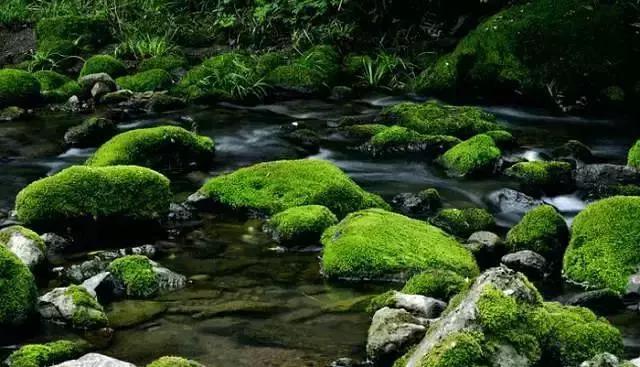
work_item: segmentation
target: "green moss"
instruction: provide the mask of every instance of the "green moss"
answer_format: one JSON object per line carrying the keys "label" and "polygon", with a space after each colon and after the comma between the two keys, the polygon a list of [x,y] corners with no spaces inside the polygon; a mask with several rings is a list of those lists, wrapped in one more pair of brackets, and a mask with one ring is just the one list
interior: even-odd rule
{"label": "green moss", "polygon": [[422,153],[438,154],[460,143],[460,140],[452,136],[440,135],[425,135],[401,126],[393,126],[379,132],[371,138],[368,145],[376,152],[413,151],[418,151]]}
{"label": "green moss", "polygon": [[261,76],[265,76],[274,69],[287,63],[287,57],[281,52],[268,52],[257,56],[256,61],[256,65],[255,69],[257,74]]}
{"label": "green moss", "polygon": [[202,365],[194,361],[188,360],[184,358],[172,356],[165,356],[158,359],[147,365],[147,367],[202,367]]}
{"label": "green moss", "polygon": [[78,95],[82,94],[82,89],[78,83],[78,82],[72,80],[66,83],[60,87],[52,90],[44,91],[42,94],[46,102],[59,103],[66,102],[71,96]]}
{"label": "green moss", "polygon": [[31,183],[17,195],[15,208],[18,218],[25,223],[37,226],[50,227],[63,222],[85,219],[97,219],[105,217],[122,217],[145,220],[156,220],[167,212],[171,195],[168,179],[160,174],[147,168],[131,166],[97,167],[72,166],[52,176]]}
{"label": "green moss", "polygon": [[4,246],[0,246],[0,293],[2,296],[0,299],[0,326],[4,328],[15,327],[19,326],[27,321],[33,314],[35,310],[37,299],[37,290],[34,278],[32,274],[24,263],[20,260]]}
{"label": "green moss", "polygon": [[161,90],[167,90],[173,83],[171,75],[167,71],[160,69],[152,69],[152,70],[140,72],[134,75],[120,77],[116,79],[117,85],[121,88],[130,90],[134,92],[143,92]]}
{"label": "green moss", "polygon": [[484,133],[489,136],[490,136],[499,147],[509,147],[515,143],[515,139],[513,135],[509,132],[504,130],[494,130]]}
{"label": "green moss", "polygon": [[490,230],[496,225],[495,220],[491,214],[484,209],[478,208],[464,208],[462,209],[444,209],[438,212],[438,214],[430,220],[431,224],[443,229],[447,232],[466,239],[474,232],[485,230]]}
{"label": "green moss", "polygon": [[277,214],[270,219],[267,224],[273,233],[277,241],[284,244],[308,245],[317,242],[325,229],[338,223],[336,216],[326,207],[319,205],[308,205],[291,208]]}
{"label": "green moss", "polygon": [[433,135],[449,135],[464,139],[482,133],[501,129],[495,121],[496,119],[494,115],[483,111],[477,107],[463,106],[453,106],[445,105],[433,102],[421,103],[423,104],[411,103],[402,103],[383,109],[378,120],[386,124],[391,123],[399,125],[410,129],[422,134]]}
{"label": "green moss", "polygon": [[323,234],[322,241],[324,248],[322,264],[324,274],[330,278],[379,279],[399,276],[405,278],[419,272],[429,270],[449,270],[464,276],[476,276],[478,269],[473,256],[454,239],[438,229],[423,222],[379,209],[369,209],[351,214],[337,225],[330,228]]}
{"label": "green moss", "polygon": [[570,243],[564,256],[563,271],[568,278],[578,282],[585,282],[595,288],[608,288],[620,292],[624,292],[628,277],[637,272],[637,267],[640,262],[640,227],[637,220],[640,215],[640,197],[633,197],[615,196],[591,204],[576,217],[572,225],[572,234]]}
{"label": "green moss", "polygon": [[174,55],[167,55],[165,56],[158,56],[143,60],[138,67],[138,71],[141,72],[157,69],[164,70],[171,73],[179,69],[185,68],[189,65],[185,57]]}
{"label": "green moss", "polygon": [[33,344],[25,345],[10,355],[7,361],[11,367],[45,367],[64,362],[78,357],[89,350],[89,346],[86,342],[78,341],[61,340],[44,344]]}
{"label": "green moss", "polygon": [[46,251],[46,246],[44,240],[35,232],[29,229],[22,226],[17,225],[13,225],[0,230],[0,245],[6,244],[11,238],[14,233],[18,233],[32,241],[38,246],[43,253],[47,252]]}
{"label": "green moss", "polygon": [[66,76],[50,70],[41,70],[33,73],[33,77],[37,79],[40,84],[42,91],[47,91],[59,88],[71,80],[71,79]]}
{"label": "green moss", "polygon": [[345,126],[344,130],[348,135],[357,138],[367,139],[371,138],[377,134],[389,128],[388,126],[380,124],[362,124],[358,125]]}
{"label": "green moss", "polygon": [[212,139],[188,131],[180,127],[172,126],[162,126],[158,127],[132,130],[117,135],[105,143],[87,160],[86,164],[94,167],[124,165],[136,165],[148,167],[164,171],[191,169],[190,165],[193,161],[199,166],[204,166],[211,162],[214,149],[214,143]]}
{"label": "green moss", "polygon": [[553,260],[562,255],[568,243],[569,233],[565,220],[552,206],[546,205],[542,205],[528,212],[517,225],[512,228],[508,233],[506,239],[507,244],[512,251],[529,250],[535,251],[549,260]]}
{"label": "green moss", "polygon": [[451,174],[459,176],[466,176],[484,173],[492,171],[495,165],[501,156],[501,151],[495,144],[492,138],[487,135],[481,134],[473,137],[455,146],[444,153],[438,160],[448,171]]}
{"label": "green moss", "polygon": [[62,40],[76,44],[83,48],[91,49],[106,43],[112,39],[107,20],[103,18],[99,17],[63,16],[58,17],[44,18],[37,23],[36,31],[38,42],[38,50],[40,50],[43,42],[48,42]]}
{"label": "green moss", "polygon": [[71,297],[76,308],[72,317],[72,326],[77,329],[91,330],[101,328],[108,325],[108,320],[101,305],[97,301],[83,286],[72,285],[67,288],[66,295]]}
{"label": "green moss", "polygon": [[339,57],[336,51],[330,46],[315,46],[296,59],[290,64],[277,67],[268,74],[266,78],[267,82],[277,87],[289,90],[314,93],[327,92],[334,84],[340,70],[339,61]]}
{"label": "green moss", "polygon": [[287,160],[262,163],[238,170],[232,173],[216,177],[205,183],[199,192],[205,196],[226,207],[241,211],[254,210],[264,214],[271,215],[293,207],[305,205],[324,205],[340,219],[350,212],[373,207],[388,208],[387,204],[379,197],[363,190],[337,167],[326,161],[311,159],[304,160]]}
{"label": "green moss", "polygon": [[3,107],[17,105],[22,106],[35,104],[39,101],[41,86],[37,79],[31,74],[25,71],[13,69],[2,69],[0,72],[0,107]]}
{"label": "green moss", "polygon": [[384,307],[390,306],[394,299],[395,291],[391,290],[375,296],[370,300],[366,310],[369,314],[374,314],[378,310]]}
{"label": "green moss", "polygon": [[571,183],[572,165],[566,162],[556,161],[534,161],[530,162],[521,162],[514,165],[505,171],[505,175],[515,178],[526,186],[530,186],[546,188],[560,188]]}
{"label": "green moss", "polygon": [[80,77],[92,74],[101,73],[106,73],[114,79],[126,74],[126,67],[123,62],[109,55],[95,55],[86,60],[80,72]]}
{"label": "green moss", "polygon": [[109,266],[108,269],[116,278],[121,280],[125,285],[127,294],[133,297],[142,298],[150,297],[158,292],[158,281],[152,265],[150,261],[147,257],[139,255],[131,255],[114,260]]}
{"label": "green moss", "polygon": [[448,270],[429,270],[413,276],[409,279],[400,292],[407,294],[418,294],[446,301],[450,300],[454,296],[462,291],[468,285],[469,281],[459,274]]}
{"label": "green moss", "polygon": [[420,362],[419,367],[479,367],[487,365],[485,353],[482,346],[483,342],[483,334],[475,332],[458,332],[448,336],[438,343]]}
{"label": "green moss", "polygon": [[628,159],[627,163],[628,165],[637,169],[640,169],[640,140],[638,140],[629,151],[628,154]]}

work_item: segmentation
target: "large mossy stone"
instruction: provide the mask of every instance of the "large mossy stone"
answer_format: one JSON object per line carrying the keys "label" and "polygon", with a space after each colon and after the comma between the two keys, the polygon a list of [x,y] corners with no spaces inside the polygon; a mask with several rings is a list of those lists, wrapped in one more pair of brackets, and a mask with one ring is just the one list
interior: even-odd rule
{"label": "large mossy stone", "polygon": [[44,344],[28,344],[23,346],[19,349],[11,354],[7,360],[7,364],[12,367],[40,367],[51,366],[78,357],[90,349],[89,344],[83,341],[61,340]]}
{"label": "large mossy stone", "polygon": [[640,226],[637,221],[640,216],[640,197],[634,196],[617,196],[598,201],[588,206],[573,220],[571,241],[565,253],[563,268],[565,276],[574,281],[586,284],[594,288],[609,288],[618,292],[624,292],[628,283],[628,278],[637,272],[640,261]]}
{"label": "large mossy stone", "polygon": [[15,106],[27,106],[32,105],[40,101],[40,96],[41,86],[37,78],[30,73],[25,71],[13,69],[2,69],[0,72],[0,107]]}
{"label": "large mossy stone", "polygon": [[162,126],[158,127],[132,130],[116,135],[101,146],[86,162],[87,166],[97,167],[121,165],[135,165],[147,167],[161,171],[180,171],[190,168],[194,165],[198,167],[204,167],[212,161],[214,152],[214,141],[208,137],[198,135],[176,126]]}
{"label": "large mossy stone", "polygon": [[494,217],[487,210],[480,208],[465,208],[461,209],[444,209],[439,211],[436,215],[429,220],[431,224],[442,229],[446,232],[465,239],[469,237],[473,232],[492,230],[496,224]]}
{"label": "large mossy stone", "polygon": [[538,189],[553,192],[564,192],[569,191],[573,188],[572,167],[570,163],[561,161],[532,161],[517,163],[506,170],[504,174],[519,181],[525,191],[530,191]]}
{"label": "large mossy stone", "polygon": [[522,220],[517,224],[507,233],[506,242],[510,249],[514,252],[525,250],[531,250],[543,256],[550,261],[556,261],[563,253],[568,243],[569,237],[569,231],[566,223],[563,217],[552,206],[546,205],[541,205],[526,213]]}
{"label": "large mossy stone", "polygon": [[268,83],[277,88],[289,91],[305,94],[325,93],[329,91],[336,81],[340,70],[339,55],[331,46],[321,45],[314,47],[307,51],[288,65],[279,66],[268,73],[265,79]]}
{"label": "large mossy stone", "polygon": [[453,238],[439,229],[424,222],[380,209],[369,209],[350,214],[337,225],[329,228],[323,235],[322,240],[324,247],[322,261],[323,274],[330,278],[361,279],[387,279],[398,278],[405,279],[414,274],[428,270],[449,270],[464,276],[472,277],[478,274],[478,267],[471,253]]}
{"label": "large mossy stone", "polygon": [[455,146],[444,153],[437,161],[447,170],[449,174],[456,176],[468,176],[486,174],[492,172],[502,153],[490,136],[483,134],[479,134]]}
{"label": "large mossy stone", "polygon": [[56,224],[115,217],[146,221],[151,220],[156,221],[168,211],[171,194],[168,178],[150,169],[136,166],[91,167],[81,166],[72,166],[52,176],[33,182],[17,194],[15,209],[19,220],[37,227],[55,228]]}
{"label": "large mossy stone", "polygon": [[162,90],[166,90],[171,86],[173,82],[171,74],[163,69],[151,69],[151,70],[140,72],[136,74],[128,76],[123,76],[116,79],[116,83],[120,88],[130,90],[134,92],[142,92]]}
{"label": "large mossy stone", "polygon": [[42,97],[46,102],[59,103],[67,101],[71,96],[80,94],[81,90],[80,86],[76,81],[72,80],[66,76],[50,70],[42,70],[33,73],[33,76],[40,82]]}
{"label": "large mossy stone", "polygon": [[461,142],[458,138],[452,136],[442,135],[425,135],[404,127],[398,126],[393,126],[383,130],[372,137],[363,147],[366,150],[375,155],[381,155],[405,153],[417,153],[425,157],[433,157],[441,154]]}
{"label": "large mossy stone", "polygon": [[627,164],[631,167],[638,169],[640,169],[640,140],[638,140],[629,151],[628,154],[628,159]]}
{"label": "large mossy stone", "polygon": [[[30,319],[33,315],[35,310],[37,299],[37,290],[34,277],[26,265],[6,247],[0,245],[0,327],[4,330],[15,327],[19,327]],[[0,340],[4,337],[0,335]]]}
{"label": "large mossy stone", "polygon": [[378,196],[367,192],[361,188],[342,171],[330,162],[313,159],[287,160],[262,163],[240,169],[232,173],[212,178],[203,185],[198,194],[203,196],[224,207],[246,212],[255,211],[262,214],[271,215],[293,207],[305,205],[323,205],[330,209],[340,219],[349,213],[366,208],[388,208],[387,204]]}
{"label": "large mossy stone", "polygon": [[336,216],[326,207],[319,205],[306,205],[288,209],[275,215],[267,222],[266,227],[276,242],[289,246],[308,246],[317,244],[323,232],[329,227],[338,223]]}
{"label": "large mossy stone", "polygon": [[80,77],[94,74],[105,73],[113,78],[117,78],[126,74],[126,67],[123,62],[110,55],[95,55],[86,60],[80,72]]}

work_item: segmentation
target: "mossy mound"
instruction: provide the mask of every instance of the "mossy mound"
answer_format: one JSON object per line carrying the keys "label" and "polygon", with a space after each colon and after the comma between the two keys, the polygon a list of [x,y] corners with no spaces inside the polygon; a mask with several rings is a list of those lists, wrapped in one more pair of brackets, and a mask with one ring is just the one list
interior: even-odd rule
{"label": "mossy mound", "polygon": [[202,167],[208,165],[212,160],[214,149],[214,143],[212,139],[188,131],[180,127],[172,126],[161,126],[159,127],[131,130],[117,135],[105,143],[87,160],[86,164],[94,167],[124,165],[135,165],[147,167],[163,171],[177,171],[192,168],[191,164]]}
{"label": "mossy mound", "polygon": [[232,173],[213,178],[204,184],[199,193],[219,204],[232,209],[242,211],[256,211],[263,214],[271,215],[293,207],[305,205],[324,205],[339,218],[358,210],[375,207],[388,208],[387,204],[379,197],[363,190],[337,167],[327,161],[311,159],[305,160],[288,160],[263,163],[240,169]]}
{"label": "mossy mound", "polygon": [[275,240],[281,244],[296,245],[312,245],[318,242],[323,232],[329,227],[338,223],[337,217],[326,207],[319,205],[306,205],[288,209],[275,215],[268,221],[267,225]]}
{"label": "mossy mound", "polygon": [[116,79],[116,83],[120,88],[130,90],[134,92],[142,92],[162,90],[168,89],[173,84],[172,76],[167,71],[160,69],[150,69],[152,70],[145,71],[129,76],[123,76]]}
{"label": "mossy mound", "polygon": [[37,79],[40,84],[42,91],[46,91],[56,89],[60,87],[71,80],[71,79],[66,76],[51,70],[41,70],[33,73],[33,77]]}
{"label": "mossy mound", "polygon": [[470,283],[467,279],[461,275],[452,271],[446,270],[429,270],[412,276],[406,283],[400,292],[407,294],[418,294],[446,301],[450,300],[454,296],[462,291]]}
{"label": "mossy mound", "polygon": [[455,146],[444,153],[437,161],[451,174],[457,176],[468,176],[484,174],[492,171],[501,156],[501,151],[496,145],[492,138],[487,135],[481,134],[473,137]]}
{"label": "mossy mound", "polygon": [[266,76],[270,72],[280,66],[287,64],[288,58],[283,52],[274,51],[272,52],[267,52],[257,56],[255,69],[257,74],[262,76]]}
{"label": "mossy mound", "polygon": [[496,122],[495,116],[476,107],[466,106],[452,106],[431,102],[418,104],[407,102],[384,108],[377,120],[385,124],[394,124],[408,128],[422,134],[433,135],[449,135],[464,139],[483,133],[501,129]]}
{"label": "mossy mound", "polygon": [[572,176],[572,167],[570,163],[559,161],[533,161],[529,162],[523,162],[517,163],[506,170],[505,174],[510,177],[517,179],[524,187],[531,188],[539,188],[548,191],[564,191],[571,186],[573,181]]}
{"label": "mossy mound", "polygon": [[640,140],[638,140],[629,151],[628,154],[628,158],[627,163],[628,165],[637,169],[640,169]]}
{"label": "mossy mound", "polygon": [[440,228],[449,233],[462,238],[467,238],[474,232],[485,230],[490,230],[496,225],[494,217],[485,209],[477,208],[464,208],[462,209],[444,209],[439,211],[437,215],[430,219],[430,223]]}
{"label": "mossy mound", "polygon": [[637,220],[640,215],[640,197],[634,196],[617,196],[598,201],[590,205],[576,216],[572,225],[572,234],[570,243],[565,253],[563,267],[565,276],[574,281],[585,283],[594,288],[609,288],[618,292],[624,292],[630,275],[635,274],[640,263],[640,227]]}
{"label": "mossy mound", "polygon": [[369,209],[350,214],[337,225],[329,228],[322,236],[323,251],[322,266],[324,275],[331,278],[360,279],[386,279],[398,277],[405,278],[413,274],[428,270],[449,270],[468,277],[477,275],[478,269],[473,256],[454,239],[435,227],[423,222],[379,209]]}
{"label": "mossy mound", "polygon": [[180,69],[186,68],[189,65],[185,57],[174,55],[167,55],[165,56],[158,56],[143,60],[138,67],[138,71],[141,72],[147,71],[155,69],[160,69],[172,73]]}
{"label": "mossy mound", "polygon": [[170,356],[166,356],[158,359],[147,365],[147,367],[204,367],[200,363],[180,357]]}
{"label": "mossy mound", "polygon": [[502,148],[509,147],[515,145],[516,141],[515,137],[509,132],[504,130],[493,130],[491,131],[487,131],[485,134],[489,136],[493,139],[497,146]]}
{"label": "mossy mound", "polygon": [[110,272],[125,285],[127,294],[134,297],[141,298],[146,298],[158,293],[158,282],[156,274],[153,269],[153,265],[147,257],[139,255],[131,255],[114,260],[109,266],[108,271]]}
{"label": "mossy mound", "polygon": [[369,139],[378,134],[389,128],[389,126],[381,124],[359,124],[357,125],[353,125],[345,126],[342,130],[350,137],[358,139]]}
{"label": "mossy mound", "polygon": [[25,71],[13,69],[0,69],[0,107],[13,106],[28,106],[39,102],[41,87],[39,82],[32,74]]}
{"label": "mossy mound", "polygon": [[126,74],[126,67],[123,62],[110,55],[95,55],[86,60],[80,72],[80,77],[93,74],[101,73],[105,73],[113,78],[117,78]]}
{"label": "mossy mound", "polygon": [[483,333],[473,332],[458,332],[450,335],[443,339],[420,363],[419,367],[451,367],[474,366],[483,366],[485,361],[484,353],[482,345],[485,342]]}
{"label": "mossy mound", "polygon": [[542,205],[526,213],[522,220],[509,231],[506,238],[506,242],[512,251],[531,250],[538,253],[543,256],[548,260],[553,261],[562,255],[568,243],[569,237],[569,231],[566,223],[563,217],[552,207],[548,205]]}
{"label": "mossy mound", "polygon": [[75,310],[72,316],[71,323],[75,329],[86,330],[93,330],[107,326],[109,322],[103,309],[94,296],[90,294],[86,288],[82,286],[72,285],[66,289],[66,295],[72,299]]}
{"label": "mossy mound", "polygon": [[136,220],[158,220],[168,211],[171,194],[168,178],[147,168],[131,166],[98,167],[72,166],[52,176],[31,183],[17,195],[15,208],[18,218],[25,223],[48,228],[55,227],[55,224],[86,220],[95,220],[103,218],[121,217]]}
{"label": "mossy mound", "polygon": [[425,135],[401,126],[393,126],[376,133],[365,146],[365,149],[369,150],[374,154],[412,153],[420,153],[426,156],[436,156],[446,151],[456,145],[460,143],[460,140],[452,136],[440,135]]}
{"label": "mossy mound", "polygon": [[0,246],[0,293],[2,296],[0,299],[0,327],[6,328],[17,327],[28,321],[34,313],[37,300],[37,290],[34,277],[26,265],[17,257],[4,246]]}
{"label": "mossy mound", "polygon": [[313,47],[289,64],[277,67],[267,75],[265,80],[270,84],[278,88],[305,94],[324,93],[328,92],[335,83],[340,69],[339,56],[335,49],[329,46],[322,45]]}
{"label": "mossy mound", "polygon": [[119,131],[116,123],[108,119],[97,117],[91,117],[80,124],[72,127],[65,133],[64,138],[65,143],[71,146],[79,147],[81,148],[98,146],[105,142],[115,135],[117,135]]}
{"label": "mossy mound", "polygon": [[81,87],[76,81],[72,80],[66,76],[53,71],[45,70],[33,72],[33,76],[40,82],[42,96],[46,102],[59,103],[66,101],[73,95],[77,95],[81,93]]}
{"label": "mossy mound", "polygon": [[[44,44],[50,44],[58,42],[67,42],[74,46],[87,50],[94,49],[98,46],[106,44],[112,37],[109,28],[108,22],[105,18],[99,17],[65,16],[57,16],[59,17],[43,18],[37,24],[36,31],[38,42],[38,51],[42,51]],[[73,54],[65,54],[68,56]]]}
{"label": "mossy mound", "polygon": [[34,242],[43,253],[46,251],[46,246],[44,241],[37,233],[32,230],[19,225],[13,225],[0,230],[0,245],[7,243],[10,240],[14,233],[18,233],[30,240]]}
{"label": "mossy mound", "polygon": [[44,344],[33,344],[25,345],[11,354],[7,360],[8,365],[12,367],[42,367],[51,366],[69,360],[76,358],[89,350],[89,346],[86,342],[78,341],[61,340]]}

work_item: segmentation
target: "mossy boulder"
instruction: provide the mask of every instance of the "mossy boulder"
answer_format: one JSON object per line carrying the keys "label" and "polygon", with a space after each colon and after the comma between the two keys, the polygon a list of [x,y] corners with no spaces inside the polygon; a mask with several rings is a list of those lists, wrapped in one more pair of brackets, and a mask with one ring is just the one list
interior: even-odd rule
{"label": "mossy boulder", "polygon": [[70,360],[78,357],[89,350],[89,345],[83,341],[62,340],[43,344],[31,344],[25,345],[11,354],[7,360],[7,364],[12,367],[43,367],[50,366]]}
{"label": "mossy boulder", "polygon": [[337,225],[329,228],[322,236],[323,251],[322,266],[324,275],[330,278],[361,279],[376,279],[407,278],[413,274],[428,270],[449,270],[464,276],[476,276],[478,269],[473,256],[454,239],[437,228],[426,223],[380,209],[369,209],[350,214]]}
{"label": "mossy boulder", "polygon": [[376,120],[381,123],[398,125],[426,135],[447,135],[465,139],[478,134],[500,129],[495,116],[477,107],[465,106],[451,106],[433,102],[421,103],[415,103],[407,102],[384,108]]}
{"label": "mossy boulder", "polygon": [[203,365],[197,362],[180,357],[172,356],[166,356],[158,359],[147,365],[147,367],[203,367]]}
{"label": "mossy boulder", "polygon": [[31,271],[35,272],[42,269],[46,259],[46,246],[44,240],[35,232],[22,226],[17,225],[13,225],[0,230],[0,246],[4,246],[17,256],[24,264],[28,266]]}
{"label": "mossy boulder", "polygon": [[516,141],[515,137],[509,132],[504,130],[494,130],[490,131],[487,131],[485,134],[491,137],[499,148],[507,148],[511,147],[515,145]]}
{"label": "mossy boulder", "polygon": [[72,80],[66,76],[50,70],[42,70],[33,73],[33,75],[40,83],[42,96],[46,102],[59,103],[67,101],[71,96],[80,94],[81,90],[80,86],[76,81]]}
{"label": "mossy boulder", "polygon": [[38,310],[42,320],[46,320],[55,323],[67,325],[77,330],[96,330],[108,326],[108,320],[103,308],[98,302],[95,295],[82,285],[72,285],[68,287],[55,288],[38,299]]}
{"label": "mossy boulder", "polygon": [[110,55],[95,55],[86,60],[80,72],[80,77],[81,77],[93,74],[105,73],[113,78],[117,78],[126,74],[126,67],[123,62]]}
{"label": "mossy boulder", "polygon": [[565,276],[574,281],[586,284],[594,288],[609,288],[615,291],[623,293],[629,281],[629,276],[635,274],[640,263],[640,227],[637,220],[640,215],[640,197],[634,196],[615,196],[591,204],[576,216],[573,222],[571,240],[564,256],[563,268]]}
{"label": "mossy boulder", "polygon": [[265,80],[270,84],[279,89],[305,94],[327,93],[335,83],[340,70],[339,56],[335,49],[329,46],[323,45],[313,47],[289,64],[280,66],[268,73]]}
{"label": "mossy boulder", "polygon": [[28,106],[39,102],[40,98],[41,86],[37,79],[30,73],[25,71],[13,69],[0,69],[0,107],[13,106]]}
{"label": "mossy boulder", "polygon": [[411,277],[405,284],[400,292],[407,294],[418,294],[446,301],[450,300],[454,296],[459,293],[469,285],[468,279],[458,273],[448,270],[427,270]]}
{"label": "mossy boulder", "polygon": [[214,150],[214,141],[207,137],[198,135],[176,126],[161,126],[159,127],[131,130],[117,135],[102,145],[86,162],[87,166],[97,167],[121,165],[135,165],[147,167],[163,171],[180,171],[194,167],[205,167],[212,161]]}
{"label": "mossy boulder", "polygon": [[71,80],[70,78],[66,76],[51,70],[41,70],[33,73],[33,77],[37,79],[40,84],[42,91],[52,90],[60,87]]}
{"label": "mossy boulder", "polygon": [[565,192],[572,189],[573,185],[572,168],[570,163],[559,161],[533,161],[529,162],[520,162],[510,167],[505,171],[505,175],[517,179],[521,184],[528,191],[539,189],[550,192]]}
{"label": "mossy boulder", "polygon": [[346,135],[352,138],[359,139],[369,139],[378,134],[389,128],[389,126],[381,124],[359,124],[355,125],[350,125],[346,126],[341,129]]}
{"label": "mossy boulder", "polygon": [[151,69],[151,70],[140,72],[134,75],[128,76],[123,76],[116,79],[116,83],[120,88],[130,90],[134,92],[142,92],[162,90],[168,89],[173,84],[172,76],[166,71],[162,69]]}
{"label": "mossy boulder", "polygon": [[38,41],[38,50],[41,51],[45,43],[59,42],[63,41],[68,42],[75,46],[88,50],[94,49],[99,46],[103,45],[110,41],[112,37],[107,19],[100,17],[62,16],[45,18],[38,21],[36,28],[36,33]]}
{"label": "mossy boulder", "polygon": [[627,164],[631,167],[638,169],[640,169],[640,140],[638,140],[629,151],[628,153],[628,157]]}
{"label": "mossy boulder", "polygon": [[156,221],[168,211],[171,194],[168,179],[159,173],[143,167],[130,166],[97,167],[73,166],[52,176],[33,182],[17,194],[15,209],[18,218],[25,223],[46,228],[55,228],[56,224],[117,217],[131,220]]}
{"label": "mossy boulder", "polygon": [[82,148],[98,146],[105,142],[118,133],[118,129],[117,125],[114,121],[104,118],[96,117],[92,117],[79,124],[68,129],[64,136],[65,143],[70,146]]}
{"label": "mossy boulder", "polygon": [[531,250],[543,256],[549,261],[555,261],[563,254],[569,240],[569,231],[566,223],[563,217],[552,206],[546,205],[541,205],[528,212],[517,225],[516,225],[507,233],[506,242],[510,249],[514,252],[525,250]]}
{"label": "mossy boulder", "polygon": [[147,257],[139,255],[131,255],[114,260],[109,266],[108,270],[125,285],[127,294],[133,297],[142,298],[150,297],[158,292],[158,282],[152,264]]}
{"label": "mossy boulder", "polygon": [[231,173],[213,178],[206,182],[195,196],[205,198],[225,207],[244,212],[253,211],[263,214],[272,215],[287,209],[304,205],[324,205],[339,218],[358,210],[375,207],[388,208],[387,204],[379,197],[363,190],[337,167],[330,162],[313,159],[287,160],[262,163],[240,169]]}
{"label": "mossy boulder", "polygon": [[2,296],[0,299],[0,326],[5,330],[15,327],[19,327],[30,319],[34,313],[37,300],[37,290],[34,277],[27,266],[23,262],[4,246],[0,246],[0,293]]}
{"label": "mossy boulder", "polygon": [[466,239],[474,232],[493,229],[496,225],[494,217],[485,209],[477,208],[465,208],[461,209],[444,209],[439,211],[437,215],[430,219],[430,223],[453,235]]}
{"label": "mossy boulder", "polygon": [[403,153],[419,153],[426,157],[439,155],[456,145],[460,143],[459,139],[452,136],[440,135],[425,135],[401,126],[394,126],[383,130],[374,135],[363,148],[375,155],[379,155]]}
{"label": "mossy boulder", "polygon": [[141,72],[147,71],[155,69],[159,69],[164,70],[170,73],[174,73],[178,70],[186,68],[188,66],[188,62],[185,57],[174,55],[166,55],[164,56],[157,56],[147,59],[143,60],[138,67],[138,71]]}
{"label": "mossy boulder", "polygon": [[449,174],[456,176],[469,176],[485,174],[492,172],[501,156],[501,151],[490,136],[483,134],[479,134],[455,146],[444,153],[437,161],[447,170]]}
{"label": "mossy boulder", "polygon": [[318,243],[323,232],[329,227],[338,223],[337,217],[326,207],[319,205],[306,205],[288,209],[275,215],[268,221],[266,226],[271,233],[276,242],[287,245],[309,246]]}

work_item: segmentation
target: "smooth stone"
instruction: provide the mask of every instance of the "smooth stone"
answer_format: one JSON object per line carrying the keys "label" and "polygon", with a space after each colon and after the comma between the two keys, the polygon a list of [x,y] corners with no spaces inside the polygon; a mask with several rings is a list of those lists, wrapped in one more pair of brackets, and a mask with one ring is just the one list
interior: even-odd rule
{"label": "smooth stone", "polygon": [[115,91],[117,88],[115,81],[106,73],[97,73],[93,74],[89,74],[79,78],[78,81],[79,84],[82,89],[88,92],[93,88],[96,83],[102,83],[106,85],[111,91]]}
{"label": "smooth stone", "polygon": [[14,254],[32,271],[33,271],[40,267],[44,262],[46,258],[43,252],[36,242],[30,239],[18,232],[14,232],[6,243],[5,246]]}
{"label": "smooth stone", "polygon": [[516,271],[522,272],[530,278],[537,279],[541,279],[545,277],[547,266],[547,261],[543,256],[533,251],[527,250],[524,250],[508,254],[502,257],[501,262],[504,265]]}
{"label": "smooth stone", "polygon": [[415,217],[424,217],[438,210],[441,206],[441,202],[433,200],[416,193],[400,193],[392,198],[391,205],[405,215]]}
{"label": "smooth stone", "polygon": [[405,294],[400,292],[394,291],[391,300],[387,306],[391,308],[403,309],[418,317],[426,319],[431,319],[439,317],[442,312],[446,309],[447,303],[434,298],[421,295],[409,294]]}
{"label": "smooth stone", "polygon": [[487,231],[478,231],[471,234],[463,246],[472,252],[481,267],[487,267],[494,266],[499,262],[500,258],[506,254],[507,250],[505,243],[497,234]]}
{"label": "smooth stone", "polygon": [[517,221],[526,213],[536,207],[545,204],[542,200],[537,199],[518,191],[506,188],[492,192],[485,198],[490,207],[501,214],[509,217]]}
{"label": "smooth stone", "polygon": [[421,340],[426,333],[429,322],[423,319],[417,318],[407,311],[403,309],[395,309],[384,307],[376,312],[373,317],[371,325],[368,331],[367,343],[366,348],[368,359],[377,365],[386,365],[409,350],[409,348]]}

